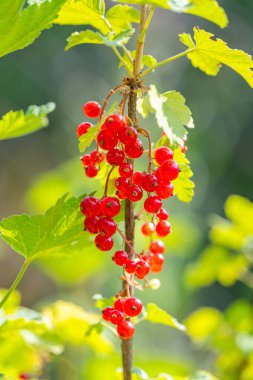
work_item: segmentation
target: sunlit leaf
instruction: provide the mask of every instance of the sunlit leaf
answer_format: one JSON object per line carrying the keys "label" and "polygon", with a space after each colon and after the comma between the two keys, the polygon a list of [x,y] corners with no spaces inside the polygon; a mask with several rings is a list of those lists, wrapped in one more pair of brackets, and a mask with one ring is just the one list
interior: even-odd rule
{"label": "sunlit leaf", "polygon": [[169,140],[172,145],[175,141],[176,142],[183,146],[183,139],[186,135],[187,131],[186,127],[191,128],[193,127],[191,112],[189,108],[185,105],[185,100],[183,96],[178,92],[174,91],[170,91],[163,94],[160,94],[154,85],[151,85],[147,95],[143,99],[139,99],[138,104],[138,110],[144,118],[147,118],[149,113],[154,113],[157,121],[158,126],[163,129]]}
{"label": "sunlit leaf", "polygon": [[241,255],[234,255],[230,254],[227,250],[221,247],[215,246],[208,246],[203,252],[198,262],[189,266],[186,273],[186,278],[187,284],[196,287],[208,286],[215,281],[218,281],[225,286],[230,286],[234,284],[247,269],[247,260]]}
{"label": "sunlit leaf", "polygon": [[[100,322],[101,316],[97,314],[88,312],[82,309],[81,307],[69,302],[63,301],[57,301],[57,302],[45,308],[42,313],[44,317],[48,319],[53,327],[54,334],[58,335],[59,339],[67,343],[74,345],[81,345],[86,344],[92,348],[97,353],[113,353],[113,346],[104,336],[95,329],[90,332],[90,326]],[[90,334],[86,335],[89,330]]]}
{"label": "sunlit leaf", "polygon": [[180,147],[174,150],[174,158],[173,158],[179,165],[180,169],[180,173],[177,179],[173,181],[174,189],[174,193],[180,201],[184,202],[188,202],[187,203],[191,201],[194,195],[194,189],[195,185],[193,181],[189,180],[193,175],[189,165],[190,163],[188,159],[186,158],[185,154],[181,152],[181,148]]}
{"label": "sunlit leaf", "polygon": [[105,9],[105,5],[103,0],[67,0],[62,7],[56,20],[55,23],[63,25],[90,25],[99,30],[103,33],[109,33],[110,29],[107,24],[104,15]]}
{"label": "sunlit leaf", "polygon": [[151,4],[178,13],[185,13],[194,15],[208,20],[218,25],[223,28],[227,26],[228,22],[227,16],[223,8],[220,6],[216,0],[117,0],[123,3],[138,4]]}
{"label": "sunlit leaf", "polygon": [[79,207],[80,199],[76,198],[66,199],[66,195],[58,200],[56,204],[47,210],[45,214],[32,216],[22,215],[12,216],[1,221],[0,228],[2,239],[12,247],[15,251],[29,259],[50,255],[55,255],[68,254],[68,247],[77,244],[79,241],[84,239],[84,247],[86,237],[83,232],[83,218]]}
{"label": "sunlit leaf", "polygon": [[150,303],[149,303],[146,308],[146,312],[147,314],[145,318],[145,320],[149,321],[153,323],[157,323],[169,326],[177,329],[183,331],[185,331],[185,326],[181,324],[173,317],[165,311],[157,306],[156,304]]}
{"label": "sunlit leaf", "polygon": [[140,15],[138,11],[139,10],[134,9],[134,8],[127,5],[122,5],[118,4],[110,8],[107,12],[105,17],[110,24],[113,30],[117,32],[120,32],[131,28],[133,22],[134,23],[139,23],[140,19]]}
{"label": "sunlit leaf", "polygon": [[194,312],[189,316],[187,318],[184,322],[187,329],[187,334],[191,336],[191,338],[199,342],[201,342],[208,338],[211,335],[215,333],[221,324],[223,319],[222,313],[215,309],[205,307],[207,308],[202,308]]}
{"label": "sunlit leaf", "polygon": [[48,121],[47,114],[55,110],[55,103],[49,103],[42,106],[30,106],[25,113],[23,110],[15,111],[10,111],[1,118],[0,123],[0,140],[10,139],[22,136],[38,131],[38,130],[47,126],[49,122]]}
{"label": "sunlit leaf", "polygon": [[232,222],[241,227],[245,233],[253,235],[253,222],[252,224],[253,216],[253,203],[251,202],[247,199],[241,196],[235,195],[230,195],[226,201],[225,206],[225,211],[226,215]]}
{"label": "sunlit leaf", "polygon": [[122,44],[126,44],[134,33],[134,29],[127,29],[129,30],[122,31],[115,35],[111,34],[105,35],[100,34],[99,32],[95,32],[91,30],[82,31],[80,32],[76,32],[72,33],[70,37],[67,40],[68,43],[65,49],[66,50],[68,50],[73,47],[82,44],[100,44],[105,45],[111,47],[122,46]]}
{"label": "sunlit leaf", "polygon": [[179,35],[180,41],[190,49],[187,55],[193,66],[200,69],[208,75],[215,76],[218,74],[222,65],[226,65],[243,77],[250,87],[253,87],[253,62],[251,56],[241,50],[231,49],[227,45],[222,39],[213,39],[213,34],[209,33],[196,27],[194,29],[194,42],[189,34],[184,33]]}
{"label": "sunlit leaf", "polygon": [[56,18],[61,6],[65,0],[46,0],[40,3],[41,4],[35,3],[23,9],[24,1],[16,0],[11,1],[11,8],[9,0],[1,0],[0,5],[0,15],[8,15],[5,17],[1,17],[0,22],[0,57],[24,48],[34,42],[35,39],[40,35],[42,31],[51,27]]}

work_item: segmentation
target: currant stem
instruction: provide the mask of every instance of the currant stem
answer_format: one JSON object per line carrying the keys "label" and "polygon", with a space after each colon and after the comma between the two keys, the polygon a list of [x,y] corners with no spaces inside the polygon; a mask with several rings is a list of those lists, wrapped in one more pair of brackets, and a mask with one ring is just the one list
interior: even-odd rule
{"label": "currant stem", "polygon": [[157,68],[180,58],[185,56],[189,53],[195,50],[196,49],[187,49],[187,50],[174,56],[168,58],[160,62],[159,62],[151,67],[145,70],[140,74],[140,78],[142,78],[144,77],[151,72]]}
{"label": "currant stem", "polygon": [[138,128],[138,132],[140,132],[143,136],[147,137],[148,141],[148,154],[149,160],[148,169],[148,173],[150,173],[152,168],[152,143],[150,135],[148,131],[143,128]]}
{"label": "currant stem", "polygon": [[109,172],[108,173],[105,185],[104,196],[105,197],[107,196],[109,183],[110,178],[111,174],[115,168],[115,166],[112,166]]}
{"label": "currant stem", "polygon": [[115,88],[110,90],[108,93],[108,94],[104,100],[103,101],[103,106],[100,113],[100,120],[102,119],[104,112],[105,109],[108,103],[108,100],[119,90],[124,86],[121,84],[115,87]]}
{"label": "currant stem", "polygon": [[116,55],[123,65],[130,76],[131,78],[132,76],[133,75],[131,70],[129,68],[127,64],[117,49],[118,48],[112,47],[112,49]]}
{"label": "currant stem", "polygon": [[132,253],[137,256],[139,257],[139,256],[134,249],[131,244],[126,238],[125,234],[118,228],[117,229],[117,230],[121,236],[123,240],[127,245],[129,248],[131,252]]}
{"label": "currant stem", "polygon": [[[133,68],[133,73],[131,73],[129,80],[129,87],[130,89],[128,107],[128,116],[135,127],[137,124],[137,118],[136,114],[137,102],[137,91],[140,87],[138,81],[142,64],[142,60],[144,48],[144,44],[146,29],[143,33],[151,6],[147,5],[141,5],[141,16],[136,48],[136,53]],[[133,346],[133,339],[128,339],[126,340],[122,340],[121,348],[122,352],[123,372],[123,376],[124,380],[132,380],[132,368]],[[130,200],[126,199],[125,204],[125,237],[130,242],[132,247],[134,247],[134,229],[135,223],[134,208],[133,204]],[[132,253],[127,243],[125,241],[125,249],[131,260]],[[133,286],[129,286],[129,295],[133,296]],[[133,165],[134,163],[132,159],[128,159],[128,163]],[[125,289],[125,283],[123,280],[123,293]]]}
{"label": "currant stem", "polygon": [[11,286],[8,290],[6,294],[0,303],[0,309],[2,308],[9,298],[14,290],[15,290],[22,279],[27,269],[30,264],[30,262],[29,260],[25,260],[17,276]]}

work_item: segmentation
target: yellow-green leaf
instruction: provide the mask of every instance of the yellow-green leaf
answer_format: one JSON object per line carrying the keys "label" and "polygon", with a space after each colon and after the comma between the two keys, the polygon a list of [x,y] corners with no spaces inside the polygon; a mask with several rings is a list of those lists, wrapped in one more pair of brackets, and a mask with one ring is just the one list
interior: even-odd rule
{"label": "yellow-green leaf", "polygon": [[231,49],[222,39],[213,39],[213,34],[209,33],[196,27],[194,29],[194,42],[190,35],[185,33],[179,35],[181,42],[189,48],[187,56],[190,60],[193,66],[200,69],[208,75],[215,76],[218,74],[222,65],[226,65],[243,77],[250,87],[253,87],[253,70],[252,72],[253,64],[252,57],[241,50]]}
{"label": "yellow-green leaf", "polygon": [[134,32],[134,29],[129,29],[124,31],[123,31],[115,35],[113,34],[103,35],[98,32],[95,32],[91,30],[82,31],[80,32],[76,32],[72,33],[70,37],[67,40],[68,44],[65,48],[66,51],[75,46],[82,44],[100,44],[112,47],[120,46],[127,43]]}
{"label": "yellow-green leaf", "polygon": [[22,49],[33,43],[36,38],[40,35],[42,31],[51,27],[56,18],[61,6],[65,0],[45,0],[39,3],[34,3],[23,8],[25,2],[18,0],[0,0],[0,57],[4,56],[17,50]]}
{"label": "yellow-green leaf", "polygon": [[210,21],[218,25],[222,28],[226,27],[228,23],[228,19],[224,9],[220,6],[216,0],[117,0],[123,3],[136,4],[151,4],[155,6],[161,7],[174,12],[179,13],[185,13],[201,17]]}
{"label": "yellow-green leaf", "polygon": [[164,310],[160,308],[155,304],[151,303],[149,303],[146,308],[146,315],[145,320],[155,323],[166,325],[177,329],[183,331],[185,331],[185,326],[178,322],[177,320]]}
{"label": "yellow-green leaf", "polygon": [[182,13],[186,13],[201,17],[210,21],[218,25],[222,28],[226,27],[228,24],[228,19],[224,9],[220,6],[216,0],[186,0],[182,1],[174,0],[169,0],[169,9],[176,12]]}
{"label": "yellow-green leaf", "polygon": [[139,99],[138,104],[138,110],[145,119],[149,113],[154,113],[159,127],[162,128],[170,141],[171,145],[175,142],[183,146],[183,139],[187,133],[186,127],[191,128],[193,127],[193,123],[190,109],[186,106],[185,102],[185,98],[178,92],[174,91],[170,91],[163,94],[160,94],[154,85],[151,85],[147,95],[143,99]]}
{"label": "yellow-green leaf", "polygon": [[22,110],[16,111],[11,111],[4,115],[0,121],[0,140],[10,139],[23,136],[34,132],[38,130],[47,126],[48,122],[47,114],[51,112],[55,109],[55,104],[52,102],[42,106],[30,106],[26,112]]}
{"label": "yellow-green leaf", "polygon": [[140,15],[138,11],[139,10],[134,9],[134,8],[127,5],[121,5],[119,4],[114,6],[108,10],[105,17],[110,24],[112,29],[116,32],[120,32],[124,30],[130,29],[132,23],[139,23],[140,21]]}
{"label": "yellow-green leaf", "polygon": [[199,342],[203,341],[216,332],[223,320],[222,313],[216,309],[205,307],[207,308],[202,308],[194,312],[189,316],[187,318],[184,322],[185,326],[186,326],[188,335],[193,339]]}
{"label": "yellow-green leaf", "polygon": [[194,190],[195,186],[194,182],[189,179],[193,176],[193,174],[189,166],[190,162],[186,157],[184,153],[183,154],[180,147],[174,150],[174,159],[178,164],[180,168],[180,173],[177,179],[173,181],[174,189],[174,193],[180,201],[185,202],[187,203],[191,201],[194,195]]}
{"label": "yellow-green leaf", "polygon": [[104,34],[109,33],[110,29],[105,20],[104,13],[105,9],[105,5],[103,0],[67,0],[64,4],[60,11],[55,23],[63,25],[90,25],[97,29]]}

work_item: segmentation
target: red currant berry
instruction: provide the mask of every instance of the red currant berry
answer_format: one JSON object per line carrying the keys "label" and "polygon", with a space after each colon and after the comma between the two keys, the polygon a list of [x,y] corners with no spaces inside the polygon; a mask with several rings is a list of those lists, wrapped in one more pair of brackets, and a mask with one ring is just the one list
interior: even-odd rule
{"label": "red currant berry", "polygon": [[164,263],[164,255],[161,253],[157,253],[159,254],[154,254],[151,259],[150,262],[151,267],[154,266],[162,266]]}
{"label": "red currant berry", "polygon": [[141,140],[138,139],[134,142],[136,143],[130,144],[128,145],[127,143],[125,146],[125,152],[127,156],[134,159],[138,158],[142,155],[144,150],[143,145],[141,141]]}
{"label": "red currant berry", "polygon": [[123,116],[119,114],[112,114],[108,116],[104,123],[106,127],[107,128],[111,130],[115,133],[119,133],[119,131],[123,128],[127,126],[127,124],[124,116]]}
{"label": "red currant berry", "polygon": [[23,373],[19,375],[19,379],[27,380],[31,379],[31,376],[27,374]]}
{"label": "red currant berry", "polygon": [[124,313],[118,310],[114,309],[113,309],[110,316],[110,322],[115,325],[118,325],[124,321]]}
{"label": "red currant berry", "polygon": [[166,184],[165,184],[161,182],[159,186],[156,190],[156,193],[160,198],[165,199],[170,198],[168,197],[173,196],[174,187],[172,183]]}
{"label": "red currant berry", "polygon": [[85,168],[85,173],[87,177],[92,178],[96,177],[96,176],[98,172],[98,168],[94,165],[90,165]]}
{"label": "red currant berry", "polygon": [[148,174],[144,174],[142,180],[142,185],[143,189],[147,191],[148,192],[152,192],[156,191],[159,186],[159,181],[157,177],[154,174],[150,173],[146,173]]}
{"label": "red currant berry", "polygon": [[141,230],[143,234],[143,235],[147,236],[151,236],[155,231],[155,227],[153,223],[149,222],[143,224]]}
{"label": "red currant berry", "polygon": [[135,272],[135,268],[136,264],[133,260],[127,260],[125,266],[125,271],[130,274],[134,273]]}
{"label": "red currant berry", "polygon": [[103,154],[97,150],[95,150],[90,153],[91,159],[94,164],[98,164],[103,162],[104,158]]}
{"label": "red currant berry", "polygon": [[173,158],[173,151],[169,148],[165,146],[163,146],[161,147],[156,149],[154,152],[155,159],[158,164],[161,165],[166,161]]}
{"label": "red currant berry", "polygon": [[127,252],[122,250],[123,251],[116,251],[113,257],[114,262],[118,265],[121,266],[125,265],[126,264],[128,260],[128,256]]}
{"label": "red currant berry", "polygon": [[132,176],[133,172],[133,165],[128,163],[124,163],[119,166],[119,173],[121,177],[126,178],[130,178]]}
{"label": "red currant berry", "polygon": [[114,309],[111,307],[106,307],[102,312],[102,316],[105,321],[110,321],[111,314]]}
{"label": "red currant berry", "polygon": [[155,213],[160,210],[162,206],[162,202],[160,198],[156,196],[150,196],[145,200],[144,205],[145,210],[149,213]]}
{"label": "red currant berry", "polygon": [[118,177],[115,181],[115,185],[116,189],[123,193],[126,193],[129,187],[129,180],[126,178],[122,177]]}
{"label": "red currant berry", "polygon": [[146,261],[141,259],[136,263],[135,270],[135,274],[138,278],[142,279],[143,278],[148,274],[150,270],[150,266],[149,265]]}
{"label": "red currant berry", "polygon": [[125,128],[124,128],[119,131],[119,140],[123,143],[128,145],[133,144],[134,144],[137,139],[137,134],[138,136],[136,129],[130,126]]}
{"label": "red currant berry", "polygon": [[171,227],[169,222],[165,220],[161,220],[163,221],[158,222],[156,226],[156,232],[158,236],[163,237],[164,237],[171,233]]}
{"label": "red currant berry", "polygon": [[82,201],[80,205],[80,207],[82,214],[92,217],[100,215],[101,211],[100,206],[100,200],[96,198],[91,196],[86,196]]}
{"label": "red currant berry", "polygon": [[134,185],[129,186],[129,188],[127,190],[127,196],[130,201],[135,202],[139,201],[142,197],[143,196],[143,192],[140,186],[134,184]]}
{"label": "red currant berry", "polygon": [[117,326],[117,332],[119,336],[123,339],[130,339],[133,337],[135,330],[133,323],[129,321],[125,320],[122,323]]}
{"label": "red currant berry", "polygon": [[98,102],[94,101],[91,101],[84,104],[83,109],[85,115],[90,118],[96,118],[100,115],[101,109],[100,104]]}
{"label": "red currant berry", "polygon": [[95,239],[95,243],[97,248],[102,251],[108,251],[112,249],[114,243],[112,238],[111,237],[107,237],[100,234],[98,234]]}
{"label": "red currant berry", "polygon": [[92,124],[88,122],[86,122],[79,124],[79,126],[77,127],[77,131],[76,132],[78,137],[80,137],[85,134],[86,134],[89,128],[93,126]]}
{"label": "red currant berry", "polygon": [[116,231],[116,227],[117,227],[115,222],[112,218],[106,217],[104,217],[100,219],[97,224],[98,232],[102,235],[108,237],[112,236]]}
{"label": "red currant berry", "polygon": [[122,311],[120,312],[124,312],[124,305],[125,299],[123,298],[117,298],[119,299],[115,300],[114,304],[114,308],[117,310]]}
{"label": "red currant berry", "polygon": [[91,164],[92,162],[91,155],[89,154],[85,154],[81,159],[82,162],[85,167]]}
{"label": "red currant berry", "polygon": [[118,191],[116,191],[116,196],[117,194],[118,199],[123,200],[125,200],[127,198],[126,193]]}
{"label": "red currant berry", "polygon": [[170,159],[164,162],[159,169],[162,178],[165,177],[171,181],[176,179],[178,177],[180,170],[180,169],[176,161]]}
{"label": "red currant berry", "polygon": [[165,249],[165,247],[164,243],[160,240],[154,240],[151,244],[149,248],[152,253],[156,254],[160,253],[164,253]]}
{"label": "red currant berry", "polygon": [[169,215],[167,211],[166,210],[162,208],[157,214],[157,217],[161,220],[167,220]]}
{"label": "red currant berry", "polygon": [[142,172],[137,171],[133,173],[132,180],[133,184],[135,184],[141,186],[142,186],[142,179],[144,175]]}
{"label": "red currant berry", "polygon": [[93,216],[95,217],[86,217],[84,221],[84,230],[86,230],[90,233],[92,234],[96,234],[100,231],[98,229],[98,225],[99,217],[97,216]]}
{"label": "red currant berry", "polygon": [[117,215],[120,211],[121,207],[119,200],[115,197],[111,197],[107,196],[101,200],[101,210],[104,216],[113,217]]}
{"label": "red currant berry", "polygon": [[140,314],[142,310],[142,303],[139,299],[134,297],[129,297],[131,298],[126,299],[124,303],[124,313],[130,317],[134,317]]}
{"label": "red currant berry", "polygon": [[156,274],[161,272],[163,268],[163,265],[152,265],[151,268],[151,272]]}
{"label": "red currant berry", "polygon": [[161,172],[160,168],[161,167],[157,168],[154,172],[158,179],[161,185],[164,184],[170,184],[170,179],[166,177],[165,178]]}
{"label": "red currant berry", "polygon": [[99,132],[97,138],[97,142],[100,148],[104,149],[105,150],[110,150],[114,148],[117,145],[118,141],[117,135],[116,135],[112,132],[109,130],[103,130]]}
{"label": "red currant berry", "polygon": [[119,165],[123,164],[125,157],[125,155],[123,151],[119,149],[111,149],[113,150],[109,150],[106,156],[106,158],[107,162],[111,165],[115,165],[119,166]]}

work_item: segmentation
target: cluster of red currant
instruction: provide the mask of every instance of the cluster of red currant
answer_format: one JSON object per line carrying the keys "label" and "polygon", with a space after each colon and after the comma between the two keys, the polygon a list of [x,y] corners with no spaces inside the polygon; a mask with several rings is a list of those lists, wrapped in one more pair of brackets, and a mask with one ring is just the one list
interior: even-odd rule
{"label": "cluster of red currant", "polygon": [[142,302],[138,299],[134,297],[125,298],[119,297],[114,303],[114,307],[107,307],[103,310],[102,314],[104,320],[112,323],[117,326],[117,331],[119,336],[123,339],[130,339],[134,334],[135,329],[133,323],[129,319],[129,317],[136,317],[141,313],[142,309]]}
{"label": "cluster of red currant", "polygon": [[[139,284],[133,278],[144,279],[150,271],[157,273],[161,271],[163,266],[165,246],[161,240],[153,239],[154,233],[158,237],[166,237],[171,231],[171,227],[168,221],[168,213],[162,206],[162,200],[173,196],[174,185],[170,182],[178,177],[180,170],[178,164],[173,159],[173,151],[164,145],[152,151],[151,142],[148,132],[138,126],[133,126],[130,119],[126,115],[118,113],[113,113],[106,117],[101,126],[96,138],[97,148],[89,154],[85,154],[81,159],[88,177],[95,177],[99,170],[100,165],[105,158],[110,167],[106,182],[104,196],[100,199],[90,196],[85,197],[80,204],[81,211],[85,216],[84,229],[92,234],[96,234],[95,241],[97,248],[103,251],[110,251],[114,244],[112,236],[118,231],[130,251],[130,256],[124,249],[114,252],[113,261],[124,269],[124,280],[127,286],[131,287]],[[144,202],[144,211],[151,216],[151,221],[145,222],[142,226],[142,233],[152,239],[148,251],[137,254],[113,218],[120,213],[121,205],[120,200],[128,199],[133,202],[141,201],[144,191],[148,194]],[[138,299],[131,297],[129,290],[119,294],[113,308],[106,308],[103,312],[103,319],[117,325],[117,330],[120,337],[128,339],[134,334],[134,327],[129,318],[139,314],[142,309],[142,304]],[[138,134],[147,137],[149,145],[148,153],[149,161],[147,172],[135,171],[131,159],[139,158],[144,152],[142,141],[138,138]],[[86,116],[92,118],[103,117],[103,110],[97,102],[92,101],[85,104],[83,109]],[[118,170],[119,175],[115,181],[115,196],[107,196],[108,182],[111,174],[114,169]],[[76,130],[79,137],[86,133],[93,126],[89,123],[81,123]],[[151,168],[155,164],[155,169]]]}

